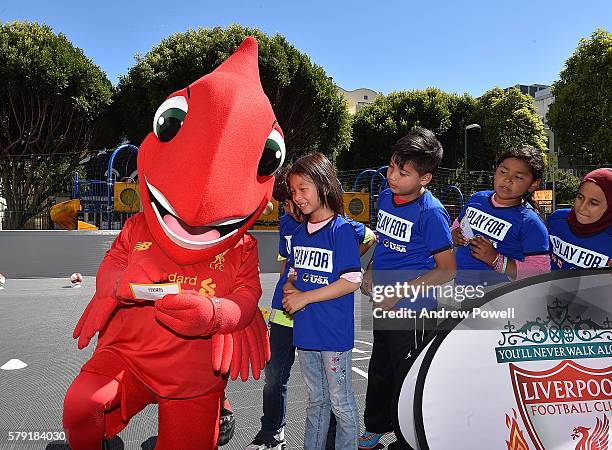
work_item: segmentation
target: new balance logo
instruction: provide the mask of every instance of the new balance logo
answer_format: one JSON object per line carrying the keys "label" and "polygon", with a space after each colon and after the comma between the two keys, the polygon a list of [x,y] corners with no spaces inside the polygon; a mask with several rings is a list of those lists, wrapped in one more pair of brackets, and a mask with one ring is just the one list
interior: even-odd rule
{"label": "new balance logo", "polygon": [[144,242],[139,241],[134,247],[133,252],[148,250],[152,244],[152,242],[142,241]]}

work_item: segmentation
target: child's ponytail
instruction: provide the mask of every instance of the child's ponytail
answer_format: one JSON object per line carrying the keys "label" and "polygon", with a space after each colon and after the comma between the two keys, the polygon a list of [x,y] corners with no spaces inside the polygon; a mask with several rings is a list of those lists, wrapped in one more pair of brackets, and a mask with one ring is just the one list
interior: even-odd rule
{"label": "child's ponytail", "polygon": [[533,192],[529,191],[528,191],[521,197],[522,201],[528,203],[537,213],[541,215],[541,211],[537,203],[533,198]]}

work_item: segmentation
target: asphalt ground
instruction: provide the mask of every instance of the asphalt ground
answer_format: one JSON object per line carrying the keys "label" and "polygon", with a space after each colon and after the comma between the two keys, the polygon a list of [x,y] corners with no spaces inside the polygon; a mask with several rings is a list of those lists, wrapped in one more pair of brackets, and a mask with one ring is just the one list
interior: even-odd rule
{"label": "asphalt ground", "polygon": [[[86,277],[80,288],[71,288],[69,280],[57,278],[31,279],[9,279],[0,294],[0,367],[13,358],[23,361],[28,367],[16,370],[0,370],[0,449],[58,449],[63,448],[50,443],[62,432],[62,411],[64,394],[84,363],[91,356],[94,346],[79,351],[71,336],[75,324],[94,293],[96,277]],[[259,380],[233,381],[229,383],[226,392],[235,411],[236,431],[232,441],[221,448],[225,450],[242,450],[249,444],[259,429],[262,406],[262,391],[264,383],[263,377]],[[362,309],[369,315],[369,305],[357,292],[355,306],[355,348],[353,352],[352,380],[360,415],[363,416],[367,383],[367,371],[372,345],[372,333],[367,320],[361,321]],[[286,436],[289,449],[302,449],[307,399],[307,391],[296,359],[289,379]],[[133,418],[128,426],[113,443],[113,449],[152,449],[157,430],[157,405],[150,405]],[[262,274],[261,279],[263,293],[260,306],[269,307],[278,274]],[[382,442],[387,444],[394,439],[387,436]],[[11,436],[20,440],[10,440]]]}

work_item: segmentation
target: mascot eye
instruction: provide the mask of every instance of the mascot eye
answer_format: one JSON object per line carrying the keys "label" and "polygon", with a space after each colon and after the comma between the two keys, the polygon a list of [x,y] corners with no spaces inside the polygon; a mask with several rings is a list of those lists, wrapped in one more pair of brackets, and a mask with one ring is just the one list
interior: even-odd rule
{"label": "mascot eye", "polygon": [[154,117],[153,130],[156,136],[163,142],[169,142],[176,136],[182,125],[188,110],[188,106],[185,97],[181,96],[175,96],[164,101],[158,109]]}
{"label": "mascot eye", "polygon": [[286,152],[284,140],[282,136],[278,130],[273,129],[266,141],[262,155],[258,165],[258,176],[264,177],[273,175],[282,165],[284,161]]}

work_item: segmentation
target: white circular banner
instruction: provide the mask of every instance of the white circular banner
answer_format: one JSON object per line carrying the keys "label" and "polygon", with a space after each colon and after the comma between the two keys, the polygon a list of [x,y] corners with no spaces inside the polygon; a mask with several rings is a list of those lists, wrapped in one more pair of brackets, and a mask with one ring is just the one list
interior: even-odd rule
{"label": "white circular banner", "polygon": [[466,316],[438,335],[421,354],[406,379],[399,399],[398,416],[403,435],[413,447],[421,450],[492,449],[517,450],[612,450],[609,424],[612,417],[612,277],[609,271],[571,271],[552,273],[506,285],[487,294],[480,307],[465,312]]}
{"label": "white circular banner", "polygon": [[400,429],[405,440],[414,448],[418,447],[415,427],[414,412],[414,399],[415,389],[420,368],[426,354],[433,342],[430,341],[420,353],[414,362],[405,378],[399,395],[398,412],[398,418]]}

